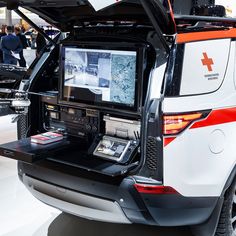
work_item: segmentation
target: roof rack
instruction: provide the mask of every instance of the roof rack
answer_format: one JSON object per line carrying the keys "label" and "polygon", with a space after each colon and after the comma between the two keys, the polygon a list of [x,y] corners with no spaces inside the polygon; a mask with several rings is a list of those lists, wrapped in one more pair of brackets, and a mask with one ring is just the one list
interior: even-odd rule
{"label": "roof rack", "polygon": [[175,15],[175,19],[176,21],[180,21],[193,22],[191,21],[197,22],[195,21],[209,22],[224,23],[228,25],[231,25],[232,27],[236,27],[236,18],[230,18],[220,17],[204,16],[186,15],[181,15],[177,14]]}

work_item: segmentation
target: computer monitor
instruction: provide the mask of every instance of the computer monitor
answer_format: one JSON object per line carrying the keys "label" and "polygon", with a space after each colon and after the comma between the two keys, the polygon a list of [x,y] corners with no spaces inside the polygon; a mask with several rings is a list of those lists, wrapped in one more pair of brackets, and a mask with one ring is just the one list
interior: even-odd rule
{"label": "computer monitor", "polygon": [[88,45],[75,45],[62,45],[61,52],[61,95],[60,100],[64,102],[102,106],[116,108],[130,109],[133,110],[137,109],[138,97],[138,88],[140,87],[138,84],[138,64],[140,64],[139,53],[138,48],[132,47],[104,46],[104,49],[102,46]]}

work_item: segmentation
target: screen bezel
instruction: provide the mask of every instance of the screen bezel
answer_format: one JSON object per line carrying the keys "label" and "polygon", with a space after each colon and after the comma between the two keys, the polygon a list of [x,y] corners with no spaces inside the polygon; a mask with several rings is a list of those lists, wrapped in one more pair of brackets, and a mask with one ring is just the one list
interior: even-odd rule
{"label": "screen bezel", "polygon": [[[60,46],[60,74],[59,97],[59,104],[77,106],[82,108],[86,107],[90,108],[91,107],[113,109],[117,109],[129,111],[134,112],[140,112],[140,106],[142,102],[142,90],[141,90],[143,82],[143,77],[144,71],[143,67],[145,56],[145,45],[141,44],[129,43],[112,43],[84,42],[79,42],[72,41],[68,42],[63,42]],[[132,51],[136,52],[136,65],[135,88],[135,92],[134,105],[130,106],[131,105],[105,101],[100,102],[94,101],[89,101],[81,99],[75,100],[67,100],[64,96],[64,85],[65,77],[64,79],[65,71],[65,48],[74,48],[102,50],[111,50],[128,51]]]}

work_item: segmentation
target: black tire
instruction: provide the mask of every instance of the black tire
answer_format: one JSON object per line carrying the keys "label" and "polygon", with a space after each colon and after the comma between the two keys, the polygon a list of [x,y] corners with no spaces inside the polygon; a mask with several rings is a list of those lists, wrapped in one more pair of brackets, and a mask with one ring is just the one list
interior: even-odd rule
{"label": "black tire", "polygon": [[224,202],[222,208],[219,220],[216,231],[215,236],[236,236],[236,179],[235,179],[232,184],[230,188],[226,191],[224,198]]}

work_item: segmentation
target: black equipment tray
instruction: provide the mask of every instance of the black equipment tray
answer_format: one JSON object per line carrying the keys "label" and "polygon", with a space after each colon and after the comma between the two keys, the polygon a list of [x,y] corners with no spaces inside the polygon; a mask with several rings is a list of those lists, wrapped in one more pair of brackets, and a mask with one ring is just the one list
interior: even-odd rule
{"label": "black equipment tray", "polygon": [[48,160],[77,168],[90,172],[92,172],[105,175],[112,177],[122,176],[127,174],[128,172],[132,170],[138,166],[138,163],[132,163],[127,165],[123,165],[121,164],[108,161],[95,157],[91,156],[81,155],[78,159],[78,153],[76,153],[70,152],[70,155],[63,155],[63,151],[62,154],[57,155],[56,158],[48,158]]}
{"label": "black equipment tray", "polygon": [[20,140],[0,145],[0,156],[2,156],[13,159],[21,161],[28,163],[33,163],[40,160],[47,158],[53,155],[55,152],[65,148],[67,148],[70,143],[67,139],[63,138],[65,139],[52,143],[43,145],[41,144],[31,143],[31,142],[30,138]]}
{"label": "black equipment tray", "polygon": [[74,167],[83,170],[109,176],[114,177],[125,175],[130,171],[137,167],[139,163],[133,163],[126,165],[121,165],[121,164],[108,161],[93,156],[82,150],[83,142],[76,142],[65,137],[64,139],[53,143],[43,145],[41,144],[31,143],[30,137],[28,138],[0,145],[0,156],[5,156],[5,157],[25,162],[26,163],[32,164],[46,159],[53,162],[62,164]]}

